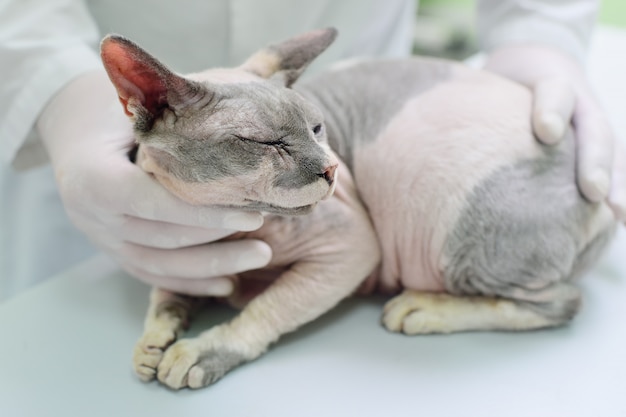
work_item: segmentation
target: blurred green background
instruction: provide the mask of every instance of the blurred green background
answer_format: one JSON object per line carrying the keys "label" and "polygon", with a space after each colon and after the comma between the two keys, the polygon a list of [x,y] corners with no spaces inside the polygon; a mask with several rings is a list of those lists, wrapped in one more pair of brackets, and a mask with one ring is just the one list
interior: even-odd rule
{"label": "blurred green background", "polygon": [[604,24],[608,24],[622,27],[626,28],[626,0],[603,0],[601,8],[599,17],[599,21]]}
{"label": "blurred green background", "polygon": [[[599,15],[599,22],[606,24],[620,26],[626,28],[626,0],[601,0],[601,7]],[[421,5],[429,6],[435,4],[443,4],[456,5],[463,7],[472,8],[475,0],[420,0]]]}
{"label": "blurred green background", "polygon": [[[477,49],[473,28],[474,20],[474,0],[421,0],[415,28],[415,35],[414,52],[423,55],[433,55],[456,59],[463,59],[475,53]],[[598,20],[601,24],[619,27],[626,29],[626,0],[602,0]]]}

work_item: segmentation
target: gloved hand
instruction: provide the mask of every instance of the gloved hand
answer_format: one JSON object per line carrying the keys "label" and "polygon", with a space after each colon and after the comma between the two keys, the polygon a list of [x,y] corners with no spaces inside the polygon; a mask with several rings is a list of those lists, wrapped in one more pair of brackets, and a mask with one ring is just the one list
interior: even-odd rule
{"label": "gloved hand", "polygon": [[619,221],[626,221],[626,161],[623,146],[615,140],[612,129],[602,108],[594,94],[581,66],[570,57],[553,48],[536,45],[512,45],[496,49],[487,58],[485,68],[528,86],[534,91],[534,97],[532,122],[535,133],[541,141],[547,144],[555,144],[563,138],[567,126],[571,123],[575,130],[578,157],[577,166],[578,185],[583,195],[590,201],[597,202],[606,198]]}
{"label": "gloved hand", "polygon": [[210,243],[237,231],[249,231],[259,228],[263,221],[261,213],[248,213],[191,206],[179,200],[128,159],[128,153],[133,145],[132,127],[118,101],[117,95],[106,74],[102,71],[86,74],[71,82],[55,96],[40,115],[37,126],[53,166],[60,194],[69,217],[95,244],[109,254],[130,274],[152,285],[181,293],[220,296],[230,294],[234,286],[228,275],[265,266],[271,258],[271,250],[266,243],[256,240],[244,240]]}

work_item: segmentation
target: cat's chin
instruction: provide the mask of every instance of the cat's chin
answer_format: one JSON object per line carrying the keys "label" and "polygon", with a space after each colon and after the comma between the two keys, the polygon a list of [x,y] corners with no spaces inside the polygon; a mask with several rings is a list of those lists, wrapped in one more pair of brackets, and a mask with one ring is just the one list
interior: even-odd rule
{"label": "cat's chin", "polygon": [[256,201],[250,201],[248,205],[244,206],[236,207],[228,207],[233,208],[246,210],[253,211],[258,211],[272,214],[288,216],[300,215],[304,215],[309,214],[313,210],[317,203],[302,206],[294,207],[283,207],[262,202]]}

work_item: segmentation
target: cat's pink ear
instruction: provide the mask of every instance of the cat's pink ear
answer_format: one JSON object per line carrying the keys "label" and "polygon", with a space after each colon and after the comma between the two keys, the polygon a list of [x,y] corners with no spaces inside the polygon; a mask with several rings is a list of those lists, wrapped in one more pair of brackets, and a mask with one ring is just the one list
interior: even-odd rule
{"label": "cat's pink ear", "polygon": [[174,73],[137,45],[131,41],[118,35],[108,35],[101,43],[101,59],[112,83],[115,87],[126,114],[130,116],[153,119],[160,116],[165,108],[179,106],[197,93],[198,85]]}
{"label": "cat's pink ear", "polygon": [[259,51],[253,55],[243,64],[241,68],[264,78],[273,78],[282,80],[285,86],[290,87],[298,78],[312,61],[332,44],[337,35],[337,30],[333,28],[328,28],[311,31],[291,38],[279,43],[271,45]]}

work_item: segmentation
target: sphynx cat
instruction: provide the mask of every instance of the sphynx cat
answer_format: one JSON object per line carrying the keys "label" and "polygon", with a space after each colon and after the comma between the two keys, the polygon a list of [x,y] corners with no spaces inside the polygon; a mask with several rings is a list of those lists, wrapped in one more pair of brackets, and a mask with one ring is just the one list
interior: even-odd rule
{"label": "sphynx cat", "polygon": [[265,240],[274,252],[269,267],[232,277],[238,286],[228,302],[243,308],[235,318],[189,339],[179,339],[199,299],[154,288],[143,333],[134,350],[134,369],[145,381],[155,378],[172,389],[210,385],[236,366],[259,357],[282,335],[310,322],[356,291],[395,295],[384,307],[382,322],[389,331],[415,334],[494,330],[527,330],[561,325],[569,321],[579,309],[581,294],[574,282],[599,256],[617,226],[606,203],[590,203],[580,196],[575,179],[575,150],[572,131],[558,146],[544,147],[534,138],[531,126],[531,94],[528,89],[498,76],[439,59],[367,60],[294,84],[309,63],[332,43],[337,33],[333,28],[306,33],[260,50],[236,69],[212,69],[183,76],[175,73],[128,39],[115,35],[106,36],[101,45],[103,63],[134,126],[138,147],[136,163],[176,196],[192,204],[266,212],[264,225],[256,232],[235,234],[228,239],[247,237]]}

